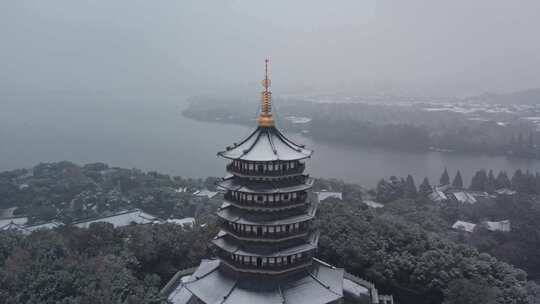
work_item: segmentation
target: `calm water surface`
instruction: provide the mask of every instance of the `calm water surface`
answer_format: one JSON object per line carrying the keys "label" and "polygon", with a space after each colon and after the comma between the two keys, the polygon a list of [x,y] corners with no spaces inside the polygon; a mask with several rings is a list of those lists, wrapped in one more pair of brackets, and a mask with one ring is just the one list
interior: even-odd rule
{"label": "calm water surface", "polygon": [[[112,97],[105,95],[80,96],[65,94],[24,97],[0,97],[0,170],[29,167],[41,162],[67,160],[82,163],[102,161],[115,166],[153,170],[188,177],[222,176],[224,172],[225,161],[216,157],[217,151],[249,134],[251,128],[236,125],[200,122],[185,118],[180,113],[185,104],[182,97]],[[452,176],[459,168],[467,182],[475,170],[482,169],[506,170],[511,172],[518,168],[540,172],[540,161],[509,159],[503,156],[498,157],[431,152],[398,152],[374,148],[356,147],[318,142],[296,134],[289,134],[293,139],[315,150],[315,154],[309,163],[311,176],[338,178],[372,187],[379,179],[393,175],[402,176],[412,174],[418,184],[425,175],[435,182],[447,166]]]}

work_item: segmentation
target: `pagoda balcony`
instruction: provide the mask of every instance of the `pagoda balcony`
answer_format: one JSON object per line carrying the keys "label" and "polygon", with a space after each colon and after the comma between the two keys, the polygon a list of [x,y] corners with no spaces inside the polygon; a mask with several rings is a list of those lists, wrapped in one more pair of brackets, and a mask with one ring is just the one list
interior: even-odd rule
{"label": "pagoda balcony", "polygon": [[270,178],[278,178],[289,177],[299,175],[303,173],[305,169],[305,163],[299,163],[293,168],[286,169],[282,170],[267,170],[259,168],[249,169],[245,169],[235,166],[234,167],[234,163],[229,163],[226,167],[227,172],[234,175],[241,177],[247,177]]}
{"label": "pagoda balcony", "polygon": [[263,242],[275,243],[305,237],[310,233],[310,231],[307,224],[305,228],[301,228],[293,231],[285,232],[287,231],[277,232],[238,231],[232,228],[225,223],[221,225],[221,229],[226,232],[230,235],[237,239],[242,241]]}
{"label": "pagoda balcony", "polygon": [[229,254],[222,252],[218,252],[217,257],[226,265],[236,271],[240,272],[256,274],[260,274],[279,275],[309,267],[312,263],[312,256],[307,254],[302,257],[289,262],[285,261],[281,263],[275,263],[271,264],[266,262],[266,258],[252,258],[252,262],[247,262],[240,260],[233,260]]}
{"label": "pagoda balcony", "polygon": [[228,191],[224,196],[225,200],[232,205],[238,208],[248,210],[276,211],[282,210],[298,208],[310,204],[307,200],[307,194],[302,194],[298,196],[294,199],[273,201],[265,200],[251,200],[238,198],[234,198]]}

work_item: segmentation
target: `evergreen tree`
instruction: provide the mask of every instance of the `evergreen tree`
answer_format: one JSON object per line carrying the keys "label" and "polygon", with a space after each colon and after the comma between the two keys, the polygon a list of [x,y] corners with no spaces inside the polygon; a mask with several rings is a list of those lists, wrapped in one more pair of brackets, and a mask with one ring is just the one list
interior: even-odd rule
{"label": "evergreen tree", "polygon": [[511,182],[512,189],[519,192],[526,192],[526,187],[524,179],[524,175],[520,168],[518,171],[517,169],[512,177]]}
{"label": "evergreen tree", "polygon": [[461,174],[459,170],[458,170],[454,179],[452,183],[452,186],[456,188],[463,188],[463,182]]}
{"label": "evergreen tree", "polygon": [[405,182],[405,186],[404,193],[406,198],[414,198],[418,195],[417,190],[413,177],[410,175],[408,175]]}
{"label": "evergreen tree", "polygon": [[444,170],[444,171],[440,179],[440,185],[449,185],[450,183],[450,178],[446,166]]}
{"label": "evergreen tree", "polygon": [[504,171],[500,171],[495,181],[495,187],[496,189],[507,188],[511,188],[511,183],[506,172]]}
{"label": "evergreen tree", "polygon": [[445,300],[443,304],[489,304],[497,302],[497,289],[488,285],[483,282],[479,282],[476,280],[459,279],[450,282],[447,289],[445,291]]}
{"label": "evergreen tree", "polygon": [[486,191],[488,181],[488,177],[486,171],[482,169],[476,172],[471,181],[471,184],[469,188],[470,190],[479,191]]}
{"label": "evergreen tree", "polygon": [[493,171],[494,170],[490,170],[488,174],[487,183],[486,181],[485,189],[488,193],[492,193],[496,189],[495,184],[495,177]]}
{"label": "evergreen tree", "polygon": [[430,194],[432,193],[432,188],[427,177],[426,176],[421,184],[420,183],[419,190],[419,194],[422,196],[426,197]]}

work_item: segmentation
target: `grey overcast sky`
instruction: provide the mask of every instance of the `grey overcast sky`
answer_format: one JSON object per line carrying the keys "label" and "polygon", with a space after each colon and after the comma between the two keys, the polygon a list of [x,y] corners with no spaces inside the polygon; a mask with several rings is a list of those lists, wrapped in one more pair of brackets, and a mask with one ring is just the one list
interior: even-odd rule
{"label": "grey overcast sky", "polygon": [[271,57],[274,89],[285,93],[326,92],[352,92],[357,93],[394,92],[410,94],[458,95],[482,93],[487,91],[504,92],[540,86],[540,1],[536,0],[325,0],[277,0],[269,1],[247,0],[75,0],[0,0],[0,91],[27,90],[168,91],[192,94],[257,87],[262,74],[262,64],[266,56]]}

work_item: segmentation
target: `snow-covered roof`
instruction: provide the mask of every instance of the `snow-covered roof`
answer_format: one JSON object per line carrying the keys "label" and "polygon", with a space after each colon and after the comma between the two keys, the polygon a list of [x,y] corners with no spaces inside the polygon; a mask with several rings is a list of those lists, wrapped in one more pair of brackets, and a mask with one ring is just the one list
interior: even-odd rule
{"label": "snow-covered roof", "polygon": [[232,146],[227,147],[225,151],[218,152],[218,155],[230,159],[250,161],[272,161],[283,160],[283,161],[304,159],[311,156],[312,151],[307,149],[302,145],[296,144],[287,138],[275,127],[256,127],[258,128],[246,138],[239,143]]}
{"label": "snow-covered roof", "polygon": [[111,224],[115,227],[121,227],[130,225],[134,223],[137,224],[147,224],[157,222],[160,220],[158,218],[150,214],[144,212],[140,210],[136,209],[137,210],[126,211],[108,216],[95,219],[87,220],[78,222],[73,225],[82,228],[88,228],[92,223],[101,222],[106,222]]}
{"label": "snow-covered roof", "polygon": [[363,203],[367,205],[368,207],[375,208],[380,208],[384,207],[384,205],[380,203],[370,200],[363,200]]}
{"label": "snow-covered roof", "polygon": [[36,231],[41,230],[48,230],[53,229],[59,227],[63,225],[63,223],[55,221],[51,221],[53,222],[49,222],[35,225],[29,226],[25,226],[23,230],[20,230],[25,234],[29,234]]}
{"label": "snow-covered roof", "polygon": [[6,218],[0,219],[0,229],[2,229],[2,227],[12,224],[19,225],[26,225],[28,221],[28,218],[26,217],[14,217],[10,218]]}
{"label": "snow-covered roof", "polygon": [[168,223],[172,223],[174,224],[183,226],[184,225],[193,226],[195,223],[195,218],[191,217],[185,217],[187,218],[177,219],[167,219],[166,222]]}
{"label": "snow-covered roof", "polygon": [[476,224],[468,222],[458,220],[452,225],[452,229],[464,231],[469,232],[473,232],[476,226]]}
{"label": "snow-covered roof", "polygon": [[364,286],[361,285],[350,280],[345,278],[343,281],[343,286],[344,292],[354,296],[355,298],[359,298],[360,299],[365,298],[369,299],[370,294],[370,290]]}
{"label": "snow-covered roof", "polygon": [[218,194],[219,193],[215,191],[211,191],[207,189],[201,189],[203,190],[198,190],[193,193],[193,195],[201,197],[205,197],[212,198]]}
{"label": "snow-covered roof", "polygon": [[11,223],[6,224],[2,226],[0,226],[0,231],[9,231],[7,230],[16,231],[20,231],[24,233],[26,231],[24,227],[24,225],[21,225],[10,222]]}
{"label": "snow-covered roof", "polygon": [[517,193],[516,191],[506,188],[500,188],[502,189],[497,189],[495,192],[499,195],[513,195]]}
{"label": "snow-covered roof", "polygon": [[471,194],[467,192],[452,192],[453,195],[458,202],[463,203],[473,204],[477,202],[476,198]]}
{"label": "snow-covered roof", "polygon": [[331,198],[342,199],[342,192],[333,192],[329,191],[324,190],[317,192],[313,192],[316,194],[319,201],[322,201],[328,198]]}
{"label": "snow-covered roof", "polygon": [[[343,297],[343,279],[344,271],[313,259],[313,268],[294,276],[278,280],[268,280],[258,279],[246,280],[232,276],[221,270],[219,260],[203,260],[198,268],[187,281],[182,283],[168,295],[168,300],[174,304],[184,304],[193,303],[195,298],[203,303],[240,304],[274,304],[291,303],[300,304],[331,303]],[[249,288],[254,285],[258,288]]]}
{"label": "snow-covered roof", "polygon": [[435,189],[429,196],[429,197],[432,201],[439,202],[447,200],[448,198],[443,191],[441,191],[437,189]]}
{"label": "snow-covered roof", "polygon": [[510,232],[511,230],[511,225],[510,220],[504,220],[502,221],[486,221],[482,222],[489,231],[495,231]]}

